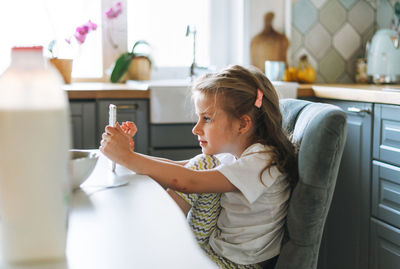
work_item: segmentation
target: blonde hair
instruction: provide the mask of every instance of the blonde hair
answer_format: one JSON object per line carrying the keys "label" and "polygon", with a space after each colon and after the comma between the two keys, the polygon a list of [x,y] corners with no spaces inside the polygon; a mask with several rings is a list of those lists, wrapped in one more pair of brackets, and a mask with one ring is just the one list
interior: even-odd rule
{"label": "blonde hair", "polygon": [[[254,67],[245,68],[238,65],[234,65],[226,68],[216,73],[209,73],[198,79],[194,84],[192,88],[193,93],[199,92],[207,96],[215,96],[218,104],[229,116],[237,119],[246,114],[250,116],[254,125],[253,132],[251,136],[251,143],[260,143],[270,147],[271,160],[267,163],[265,168],[260,172],[260,179],[263,172],[275,165],[280,172],[288,174],[291,186],[295,185],[298,177],[296,148],[290,140],[289,135],[282,127],[282,116],[280,111],[278,95],[272,84],[264,74],[258,69]],[[261,107],[257,108],[254,104],[257,96],[257,89],[261,90],[263,94]]]}

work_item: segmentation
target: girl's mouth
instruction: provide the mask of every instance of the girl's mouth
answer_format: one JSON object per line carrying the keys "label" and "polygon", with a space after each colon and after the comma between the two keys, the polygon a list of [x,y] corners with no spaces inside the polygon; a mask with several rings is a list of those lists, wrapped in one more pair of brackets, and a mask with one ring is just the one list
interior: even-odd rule
{"label": "girl's mouth", "polygon": [[203,140],[199,140],[199,143],[201,147],[205,146],[207,143],[207,142]]}

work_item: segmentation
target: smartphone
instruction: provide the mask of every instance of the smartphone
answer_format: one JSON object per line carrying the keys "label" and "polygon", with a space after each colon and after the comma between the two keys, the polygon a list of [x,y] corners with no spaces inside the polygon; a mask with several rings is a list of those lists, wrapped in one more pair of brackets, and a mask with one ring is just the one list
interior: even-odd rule
{"label": "smartphone", "polygon": [[[117,106],[113,104],[110,104],[109,107],[109,124],[110,126],[114,126],[117,121]],[[114,173],[116,168],[116,163],[114,162],[111,163],[111,168]]]}
{"label": "smartphone", "polygon": [[117,121],[117,106],[113,104],[110,104],[109,107],[109,124],[110,126],[114,126]]}

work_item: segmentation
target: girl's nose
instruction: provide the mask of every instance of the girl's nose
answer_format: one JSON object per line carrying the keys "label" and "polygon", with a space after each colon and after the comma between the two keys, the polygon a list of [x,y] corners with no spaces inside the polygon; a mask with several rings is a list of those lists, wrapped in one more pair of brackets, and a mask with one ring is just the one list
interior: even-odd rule
{"label": "girl's nose", "polygon": [[193,126],[192,133],[195,135],[199,135],[200,133],[200,126],[198,121],[194,127]]}

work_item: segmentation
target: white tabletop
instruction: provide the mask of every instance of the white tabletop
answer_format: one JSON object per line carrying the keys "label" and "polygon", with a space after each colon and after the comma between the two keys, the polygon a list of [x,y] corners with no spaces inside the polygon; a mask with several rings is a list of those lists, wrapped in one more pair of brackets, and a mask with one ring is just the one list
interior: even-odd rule
{"label": "white tabletop", "polygon": [[67,260],[57,263],[23,266],[0,266],[2,268],[17,269],[21,268],[88,269],[121,269],[170,268],[177,269],[198,268],[204,269],[216,267],[205,255],[197,244],[184,216],[178,207],[161,186],[147,176],[137,175],[122,167],[117,166],[117,174],[122,177],[126,177],[129,181],[128,185],[115,188],[106,188],[109,164],[107,158],[101,155],[95,169],[92,174],[79,190],[74,192],[69,217],[69,223],[67,245]]}

